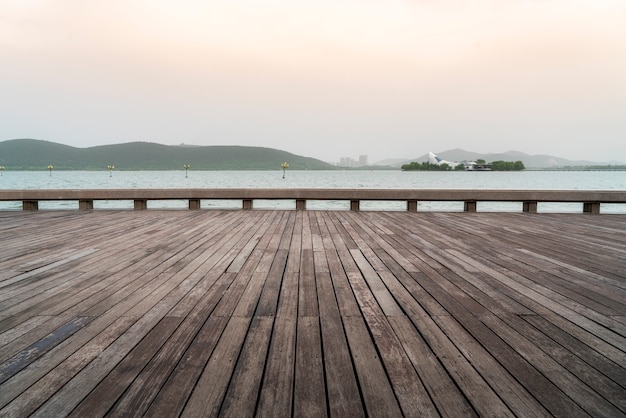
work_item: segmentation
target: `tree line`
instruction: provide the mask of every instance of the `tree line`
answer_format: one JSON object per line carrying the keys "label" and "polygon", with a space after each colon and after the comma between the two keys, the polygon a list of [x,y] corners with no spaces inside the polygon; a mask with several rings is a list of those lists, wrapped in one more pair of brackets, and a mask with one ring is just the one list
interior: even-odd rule
{"label": "tree line", "polygon": [[[412,163],[402,165],[400,170],[404,171],[464,171],[466,168],[464,164],[460,164],[453,167],[445,163],[440,165],[427,162],[410,162]],[[484,160],[477,160],[476,164],[489,167],[493,171],[520,171],[526,169],[522,161],[494,161],[488,164],[486,164]]]}

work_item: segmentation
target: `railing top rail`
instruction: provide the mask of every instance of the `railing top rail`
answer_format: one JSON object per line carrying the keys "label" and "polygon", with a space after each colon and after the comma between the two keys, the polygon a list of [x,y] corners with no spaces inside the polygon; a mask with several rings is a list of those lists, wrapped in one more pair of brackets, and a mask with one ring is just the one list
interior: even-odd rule
{"label": "railing top rail", "polygon": [[588,201],[608,203],[626,203],[626,190],[521,190],[499,189],[376,189],[354,188],[184,188],[170,189],[40,189],[0,190],[0,201],[35,200],[130,200],[138,199],[153,200],[182,199],[271,199],[334,200],[390,200],[445,201],[526,201],[549,202],[577,202]]}

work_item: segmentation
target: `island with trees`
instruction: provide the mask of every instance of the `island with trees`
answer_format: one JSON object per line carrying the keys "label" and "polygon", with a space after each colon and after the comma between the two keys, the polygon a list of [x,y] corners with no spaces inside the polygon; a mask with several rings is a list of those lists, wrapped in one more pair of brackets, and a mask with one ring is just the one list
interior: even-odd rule
{"label": "island with trees", "polygon": [[445,163],[437,164],[430,163],[429,161],[421,162],[412,162],[401,166],[401,171],[520,171],[526,169],[522,161],[494,161],[487,164],[485,160],[479,159],[475,161],[459,163],[453,166]]}

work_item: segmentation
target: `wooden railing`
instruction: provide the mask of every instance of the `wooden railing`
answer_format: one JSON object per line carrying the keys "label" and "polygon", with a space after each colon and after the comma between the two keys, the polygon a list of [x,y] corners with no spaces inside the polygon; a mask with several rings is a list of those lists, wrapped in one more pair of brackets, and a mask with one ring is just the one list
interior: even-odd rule
{"label": "wooden railing", "polygon": [[134,201],[134,210],[145,210],[149,200],[187,200],[189,209],[201,209],[201,200],[241,200],[243,210],[253,209],[253,200],[295,200],[295,209],[305,210],[307,201],[317,200],[336,201],[350,201],[350,210],[359,211],[361,201],[406,201],[407,211],[417,211],[418,201],[464,202],[464,211],[469,212],[476,212],[477,202],[522,202],[523,212],[536,213],[538,202],[577,202],[583,204],[583,212],[598,214],[602,203],[626,203],[626,191],[572,190],[486,190],[452,189],[321,189],[314,188],[300,189],[281,188],[275,189],[253,188],[219,188],[215,189],[78,189],[0,190],[0,201],[21,201],[23,210],[38,210],[40,201],[79,201],[79,210],[93,210],[93,201],[129,200]]}

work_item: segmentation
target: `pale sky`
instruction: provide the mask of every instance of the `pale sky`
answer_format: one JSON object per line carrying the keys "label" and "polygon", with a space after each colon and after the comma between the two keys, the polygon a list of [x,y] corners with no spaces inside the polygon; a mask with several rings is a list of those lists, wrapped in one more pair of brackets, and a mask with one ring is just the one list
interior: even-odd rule
{"label": "pale sky", "polygon": [[531,154],[548,154],[573,160],[626,161],[626,0],[219,0],[0,0],[0,139],[37,138],[80,147],[137,141],[172,144],[264,146],[332,162],[366,153],[371,163],[388,158],[409,158],[456,148],[487,154],[515,150]]}

